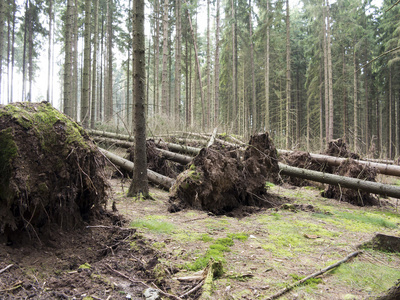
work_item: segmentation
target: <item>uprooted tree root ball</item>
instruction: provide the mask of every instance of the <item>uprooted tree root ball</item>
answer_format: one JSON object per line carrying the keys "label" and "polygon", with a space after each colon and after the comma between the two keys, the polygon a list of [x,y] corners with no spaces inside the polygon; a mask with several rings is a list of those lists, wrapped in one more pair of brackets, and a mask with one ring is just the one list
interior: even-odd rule
{"label": "uprooted tree root ball", "polygon": [[47,103],[16,103],[5,106],[0,106],[0,171],[2,175],[0,179],[0,232],[9,235],[16,231],[26,231],[32,237],[44,232],[48,225],[57,225],[62,229],[73,229],[105,206],[108,184],[104,174],[105,159],[82,128],[68,117],[59,112]]}
{"label": "uprooted tree root ball", "polygon": [[[346,188],[342,188],[339,186],[329,185],[327,189],[323,193],[325,197],[347,202],[358,206],[375,205],[379,204],[378,200],[373,196],[370,193]],[[375,180],[377,173],[376,169],[368,166],[364,165],[358,163],[352,159],[349,159],[342,162],[337,168],[335,174],[338,175],[348,177],[357,178],[361,180],[365,180],[375,182]]]}
{"label": "uprooted tree root ball", "polygon": [[194,159],[190,168],[179,175],[175,184],[171,189],[169,211],[172,212],[178,211],[186,207],[209,211],[215,214],[224,214],[242,206],[273,206],[267,194],[266,182],[278,182],[279,170],[277,159],[277,151],[272,141],[266,133],[260,135],[252,136],[249,144],[244,154],[238,149],[215,149],[213,146],[208,148],[203,148],[200,152]]}
{"label": "uprooted tree root ball", "polygon": [[354,153],[347,149],[347,145],[345,141],[340,138],[335,140],[331,140],[328,144],[328,148],[325,150],[325,154],[331,156],[346,158],[358,159],[361,157],[356,153]]}

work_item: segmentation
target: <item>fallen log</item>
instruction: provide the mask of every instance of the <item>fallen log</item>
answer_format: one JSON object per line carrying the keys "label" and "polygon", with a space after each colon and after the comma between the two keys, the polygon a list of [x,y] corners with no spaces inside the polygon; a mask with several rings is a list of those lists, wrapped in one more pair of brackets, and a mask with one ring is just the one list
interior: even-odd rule
{"label": "fallen log", "polygon": [[[158,151],[163,154],[163,155],[166,159],[174,161],[184,165],[190,163],[192,159],[192,157],[165,150],[163,149],[157,148]],[[115,139],[99,137],[95,137],[93,138],[96,142],[101,143],[106,143],[114,145],[120,147],[125,148],[129,148],[133,146],[133,142],[126,141]]]}
{"label": "fallen log", "polygon": [[126,135],[103,131],[96,130],[86,129],[86,132],[90,135],[95,135],[100,136],[117,139],[122,140],[134,141],[134,140],[133,136]]}
{"label": "fallen log", "polygon": [[197,155],[200,151],[202,149],[193,147],[182,145],[176,144],[162,141],[158,141],[157,140],[156,145],[158,144],[167,146],[169,150],[176,152],[181,152],[193,155]]}
{"label": "fallen log", "polygon": [[[380,163],[376,163],[368,161],[359,160],[355,160],[357,163],[365,165],[376,168],[382,174],[394,176],[399,176],[400,178],[400,166],[384,164]],[[332,166],[339,166],[342,162],[346,160],[348,158],[343,158],[325,155],[309,153],[311,157],[320,163],[326,163]],[[293,151],[283,150],[278,150],[278,154],[288,154],[292,152]]]}
{"label": "fallen log", "polygon": [[361,190],[366,192],[388,196],[396,198],[400,198],[400,187],[384,184],[347,177],[326,173],[314,171],[293,167],[280,163],[278,163],[282,174],[301,178],[328,184],[335,185],[352,189]]}
{"label": "fallen log", "polygon": [[[119,166],[124,169],[131,172],[133,171],[134,165],[132,162],[112,153],[102,148],[99,148],[102,153],[114,164]],[[175,180],[157,173],[153,171],[148,169],[147,172],[147,176],[150,181],[163,187],[167,189],[168,189],[174,184]]]}

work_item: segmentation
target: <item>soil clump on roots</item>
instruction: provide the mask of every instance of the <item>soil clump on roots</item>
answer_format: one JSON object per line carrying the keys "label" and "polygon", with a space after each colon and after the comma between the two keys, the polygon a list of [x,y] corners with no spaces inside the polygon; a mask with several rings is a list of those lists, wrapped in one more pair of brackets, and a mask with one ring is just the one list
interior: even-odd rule
{"label": "soil clump on roots", "polygon": [[0,237],[4,238],[4,234],[14,238],[22,232],[28,233],[29,237],[40,240],[44,234],[56,225],[59,229],[70,230],[82,226],[85,221],[99,213],[106,204],[106,197],[108,184],[104,174],[105,159],[83,129],[68,117],[59,112],[48,103],[16,103],[5,106],[0,106],[0,171],[2,175],[0,181]]}
{"label": "soil clump on roots", "polygon": [[244,153],[237,149],[223,149],[216,147],[203,148],[193,160],[192,164],[187,170],[180,174],[171,190],[169,212],[175,212],[187,207],[208,211],[217,214],[225,214],[243,206],[271,207],[275,205],[274,200],[267,193],[266,182],[278,183],[279,179],[279,171],[276,148],[267,133],[251,137],[249,144]]}
{"label": "soil clump on roots", "polygon": [[361,157],[356,153],[354,153],[347,149],[347,145],[345,141],[340,138],[335,140],[331,140],[328,144],[328,148],[326,149],[324,154],[331,156],[346,158],[358,159]]}
{"label": "soil clump on roots", "polygon": [[[374,196],[367,192],[345,188],[341,188],[340,186],[329,185],[327,189],[324,192],[324,197],[331,198],[351,203],[351,204],[360,206],[377,205],[380,203]],[[356,178],[363,180],[375,182],[375,180],[377,173],[376,169],[365,165],[362,165],[350,158],[350,159],[343,161],[336,169],[335,174],[341,176]]]}

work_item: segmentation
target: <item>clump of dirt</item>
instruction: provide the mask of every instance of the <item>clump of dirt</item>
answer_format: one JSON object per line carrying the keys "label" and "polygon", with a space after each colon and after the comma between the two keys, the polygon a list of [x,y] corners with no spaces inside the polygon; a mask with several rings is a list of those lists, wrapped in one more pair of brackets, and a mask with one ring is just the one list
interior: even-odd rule
{"label": "clump of dirt", "polygon": [[231,150],[211,147],[202,149],[198,155],[193,159],[193,162],[189,169],[180,174],[170,192],[170,202],[169,211],[172,212],[178,211],[186,207],[209,211],[215,214],[225,214],[241,206],[273,206],[267,194],[266,182],[277,182],[279,169],[277,161],[277,151],[272,141],[267,134],[252,136],[249,145],[243,154],[239,149]]}
{"label": "clump of dirt", "polygon": [[[184,168],[181,164],[169,160],[157,149],[160,148],[165,150],[169,150],[167,146],[160,145],[156,146],[156,143],[151,138],[146,141],[147,164],[149,169],[165,176],[172,178],[176,178],[180,172],[182,172]],[[127,150],[128,154],[128,160],[134,162],[134,147],[132,147]]]}
{"label": "clump of dirt", "polygon": [[[290,166],[311,170],[316,171],[323,172],[332,173],[333,168],[326,163],[321,163],[312,158],[308,152],[299,151],[295,151],[285,154],[279,156],[280,160],[284,163]],[[282,179],[287,183],[294,186],[311,186],[315,184],[308,180],[300,178],[283,175]]]}
{"label": "clump of dirt", "polygon": [[347,149],[347,145],[345,141],[340,138],[335,140],[331,140],[328,144],[328,148],[325,150],[325,154],[328,155],[338,157],[347,158],[358,159],[361,157],[356,153],[354,153]]}
{"label": "clump of dirt", "polygon": [[[367,192],[345,188],[341,188],[340,186],[329,185],[327,189],[324,192],[324,197],[336,199],[342,201],[348,202],[354,205],[362,206],[371,205],[378,205],[379,203],[377,199],[369,193]],[[356,162],[350,158],[350,159],[343,161],[337,168],[335,172],[336,175],[354,178],[375,182],[375,180],[377,173],[376,169],[366,165],[362,165]]]}
{"label": "clump of dirt", "polygon": [[2,175],[0,179],[0,233],[6,233],[9,237],[23,231],[28,233],[32,237],[37,237],[44,233],[49,226],[56,224],[60,229],[68,230],[82,225],[85,220],[101,211],[106,204],[108,183],[104,174],[105,159],[83,129],[71,119],[59,112],[47,103],[17,103],[4,106],[0,106],[0,168]]}

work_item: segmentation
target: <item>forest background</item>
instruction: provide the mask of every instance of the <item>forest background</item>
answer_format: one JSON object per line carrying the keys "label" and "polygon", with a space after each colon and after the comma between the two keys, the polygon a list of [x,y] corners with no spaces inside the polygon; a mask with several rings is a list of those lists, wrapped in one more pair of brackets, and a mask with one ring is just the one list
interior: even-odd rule
{"label": "forest background", "polygon": [[[216,0],[210,1],[152,0],[146,2],[146,104],[147,126],[150,134],[180,130],[191,131],[210,131],[218,125],[219,130],[246,137],[255,132],[268,131],[279,148],[319,151],[325,147],[326,141],[341,137],[351,145],[352,150],[370,157],[397,158],[400,154],[400,9],[397,0],[386,0],[379,2],[352,0],[341,0],[331,3],[326,0],[303,0],[292,6],[288,0]],[[87,127],[130,132],[132,127],[132,9],[134,0],[69,0],[65,1],[43,0],[9,1],[0,1],[0,103],[4,104],[19,101],[48,101]]]}

